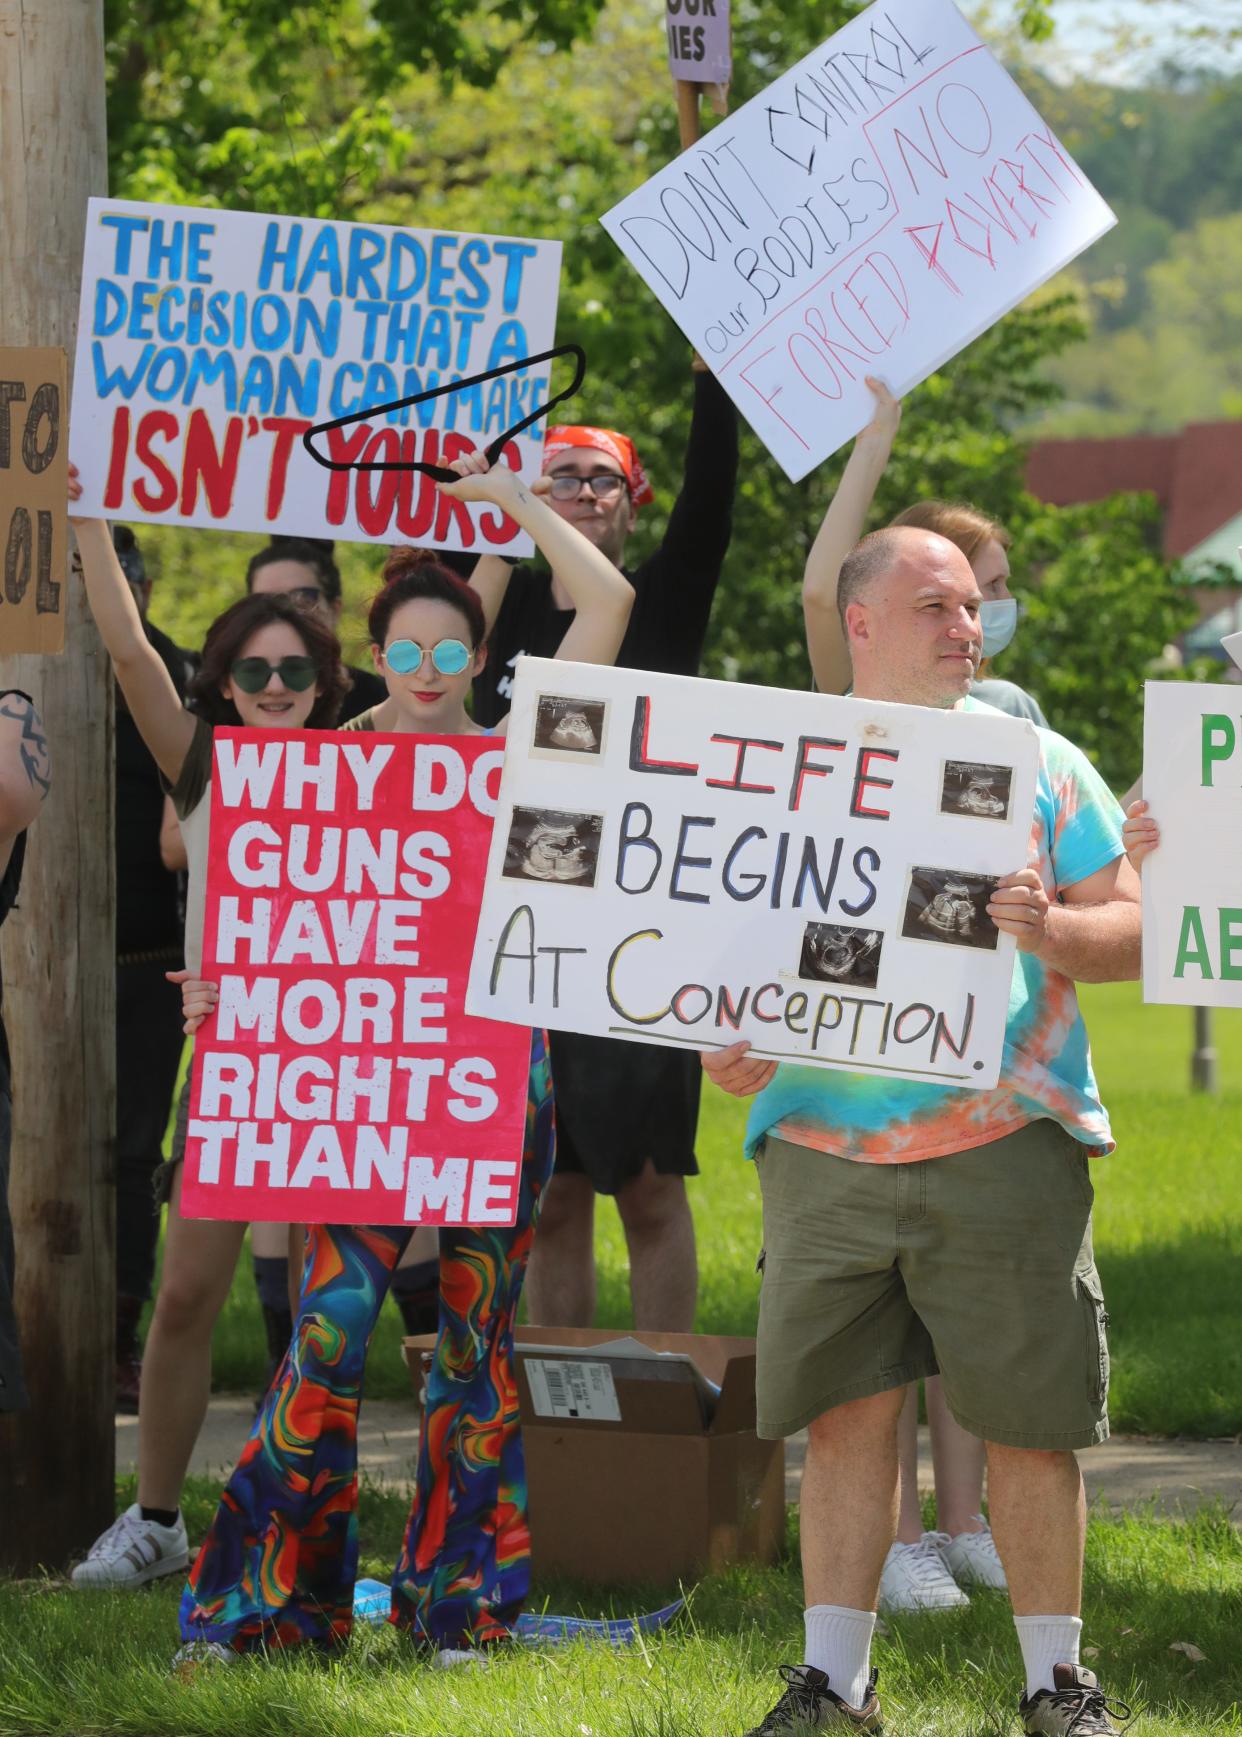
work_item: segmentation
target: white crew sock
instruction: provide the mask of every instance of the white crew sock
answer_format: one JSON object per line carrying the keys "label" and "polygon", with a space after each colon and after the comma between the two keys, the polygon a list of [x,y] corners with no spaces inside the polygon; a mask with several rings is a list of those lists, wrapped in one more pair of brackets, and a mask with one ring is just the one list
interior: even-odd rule
{"label": "white crew sock", "polygon": [[1053,1670],[1057,1663],[1079,1664],[1082,1621],[1076,1616],[1036,1615],[1014,1618],[1026,1673],[1026,1695],[1028,1699],[1038,1691],[1055,1689]]}
{"label": "white crew sock", "polygon": [[805,1662],[827,1674],[831,1690],[851,1707],[860,1708],[866,1700],[870,1668],[870,1647],[876,1621],[875,1612],[821,1604],[807,1608],[804,1614],[806,1641]]}

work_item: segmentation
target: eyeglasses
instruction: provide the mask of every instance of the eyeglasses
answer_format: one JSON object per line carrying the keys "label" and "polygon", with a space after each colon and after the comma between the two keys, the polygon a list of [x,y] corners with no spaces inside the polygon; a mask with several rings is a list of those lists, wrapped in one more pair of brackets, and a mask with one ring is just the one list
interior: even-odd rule
{"label": "eyeglasses", "polygon": [[625,478],[615,473],[603,473],[587,477],[565,474],[555,476],[551,479],[550,494],[553,499],[567,502],[577,499],[584,489],[589,489],[596,498],[604,500],[613,499],[626,485]]}
{"label": "eyeglasses", "polygon": [[272,663],[261,657],[245,657],[234,661],[230,668],[231,679],[245,694],[254,695],[264,691],[269,685],[273,676],[277,676],[284,687],[294,692],[304,692],[314,684],[318,673],[316,663],[311,657],[291,655]]}
{"label": "eyeglasses", "polygon": [[303,586],[292,588],[284,594],[300,607],[311,608],[317,607],[326,600],[324,592],[318,586]]}
{"label": "eyeglasses", "polygon": [[393,672],[402,675],[416,673],[421,669],[424,658],[429,652],[434,668],[442,675],[455,675],[462,673],[471,661],[471,649],[457,638],[444,638],[433,647],[425,648],[411,639],[403,638],[393,642],[380,654]]}

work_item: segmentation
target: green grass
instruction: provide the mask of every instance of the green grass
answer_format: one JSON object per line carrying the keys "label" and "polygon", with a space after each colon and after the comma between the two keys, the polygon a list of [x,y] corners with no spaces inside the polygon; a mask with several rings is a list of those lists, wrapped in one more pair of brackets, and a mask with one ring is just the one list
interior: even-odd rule
{"label": "green grass", "polygon": [[[327,1664],[287,1655],[276,1661],[248,1660],[185,1685],[168,1680],[180,1587],[166,1583],[135,1594],[74,1594],[49,1581],[0,1586],[0,1733],[5,1737],[169,1737],[173,1733],[220,1737],[538,1737],[721,1737],[746,1730],[776,1697],[774,1666],[801,1658],[801,1592],[796,1566],[796,1520],[791,1514],[789,1554],[773,1569],[737,1568],[693,1587],[688,1616],[662,1638],[618,1655],[584,1645],[505,1659],[488,1673],[437,1673],[416,1662],[393,1630],[361,1627],[340,1659]],[[1084,1638],[1107,1691],[1145,1709],[1143,1737],[1242,1732],[1236,1638],[1242,1615],[1242,1540],[1223,1513],[1207,1511],[1184,1525],[1131,1516],[1093,1519],[1088,1540]],[[979,1593],[967,1611],[890,1620],[874,1649],[890,1731],[906,1737],[981,1737],[1017,1729],[1018,1654],[1006,1599]],[[362,1572],[387,1579],[404,1520],[405,1500],[389,1490],[366,1487],[361,1504]],[[535,1589],[537,1607],[591,1613],[634,1610],[636,1598],[550,1584]],[[186,1502],[192,1532],[202,1528],[216,1499],[215,1485],[195,1479]],[[1187,1641],[1206,1656],[1197,1664],[1170,1647]],[[651,1587],[641,1601],[665,1601],[676,1588]]]}
{"label": "green grass", "polygon": [[[1111,1110],[1119,1151],[1095,1165],[1097,1253],[1109,1302],[1113,1356],[1112,1419],[1116,1431],[1206,1436],[1236,1434],[1242,1427],[1242,1190],[1239,1184],[1238,1131],[1242,1110],[1242,1014],[1216,1014],[1221,1092],[1214,1098],[1188,1092],[1191,1015],[1186,1009],[1141,1006],[1136,985],[1110,985],[1082,992],[1104,1097]],[[703,1174],[691,1186],[699,1243],[701,1278],[697,1328],[705,1332],[753,1334],[758,1300],[759,1199],[753,1169],[739,1157],[746,1107],[710,1088],[705,1091],[698,1150]],[[250,1389],[261,1381],[263,1338],[247,1262],[243,1262],[217,1333],[214,1380],[221,1390]],[[631,1324],[624,1246],[614,1208],[601,1201],[598,1242],[600,1277],[598,1321],[619,1328]],[[368,1388],[376,1396],[397,1397],[409,1391],[398,1348],[402,1328],[394,1307],[385,1308],[370,1360]]]}

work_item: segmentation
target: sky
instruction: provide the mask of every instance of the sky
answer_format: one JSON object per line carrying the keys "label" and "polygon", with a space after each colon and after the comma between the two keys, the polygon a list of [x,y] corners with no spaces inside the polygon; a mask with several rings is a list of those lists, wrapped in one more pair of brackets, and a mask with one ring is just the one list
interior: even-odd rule
{"label": "sky", "polygon": [[[1038,57],[1050,72],[1086,73],[1109,82],[1129,83],[1155,72],[1165,60],[1187,65],[1210,65],[1222,70],[1242,70],[1242,0],[1054,0],[1055,37]],[[990,9],[998,21],[1015,16],[1018,0],[993,0]],[[1202,34],[1205,24],[1211,34]]]}

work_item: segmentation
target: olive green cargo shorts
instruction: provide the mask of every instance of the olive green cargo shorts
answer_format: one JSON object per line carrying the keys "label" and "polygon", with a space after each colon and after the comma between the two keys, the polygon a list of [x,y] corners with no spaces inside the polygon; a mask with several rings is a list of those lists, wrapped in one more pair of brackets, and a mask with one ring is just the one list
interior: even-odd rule
{"label": "olive green cargo shorts", "polygon": [[758,1434],[770,1439],[791,1435],[834,1406],[939,1373],[953,1417],[970,1433],[998,1444],[1045,1450],[1085,1447],[1108,1439],[1106,1314],[1092,1250],[1092,1192],[1085,1149],[1054,1121],[1041,1119],[985,1146],[933,1159],[889,1165],[851,1161],[769,1137],[756,1158],[763,1203],[764,1253],[757,1359]]}

